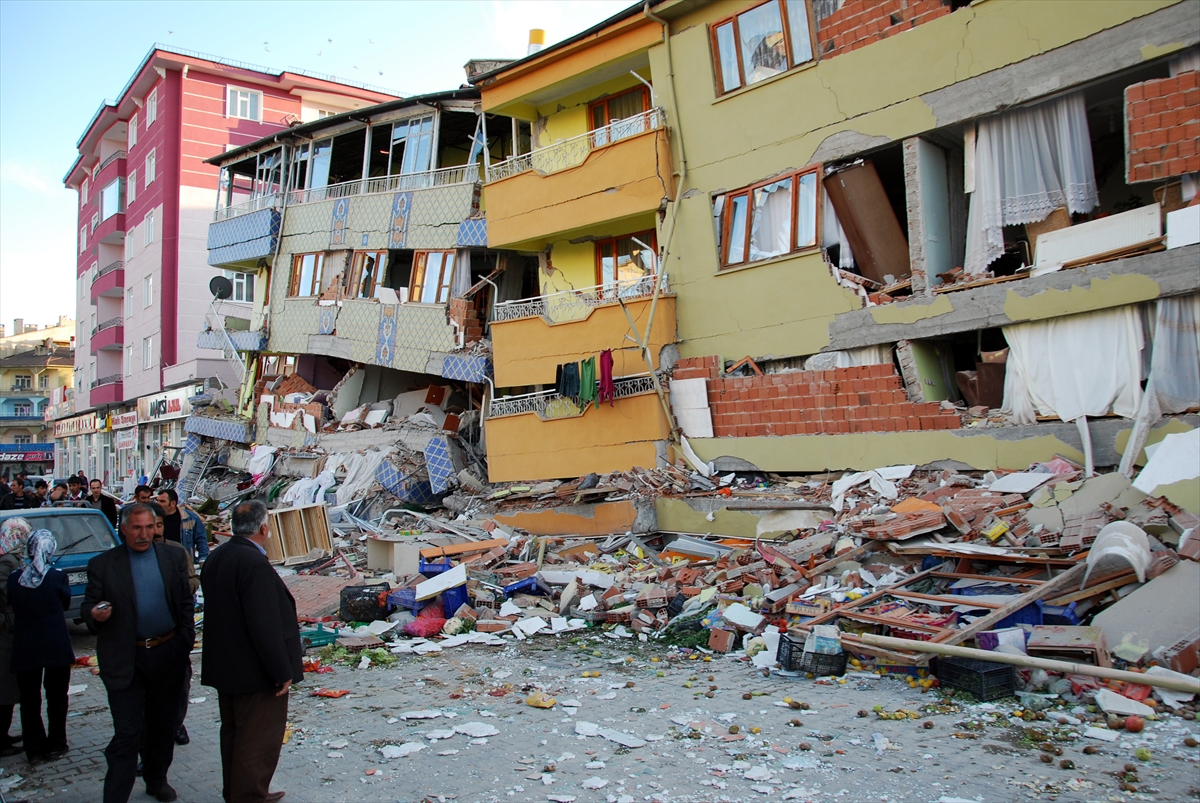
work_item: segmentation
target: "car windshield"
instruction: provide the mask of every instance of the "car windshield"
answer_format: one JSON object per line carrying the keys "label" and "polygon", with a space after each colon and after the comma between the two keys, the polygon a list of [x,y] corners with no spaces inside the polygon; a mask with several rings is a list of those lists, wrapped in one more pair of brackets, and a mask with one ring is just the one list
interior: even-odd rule
{"label": "car windshield", "polygon": [[63,516],[40,516],[29,520],[34,529],[46,528],[52,532],[58,544],[56,556],[105,551],[117,545],[110,528],[101,515],[65,515]]}

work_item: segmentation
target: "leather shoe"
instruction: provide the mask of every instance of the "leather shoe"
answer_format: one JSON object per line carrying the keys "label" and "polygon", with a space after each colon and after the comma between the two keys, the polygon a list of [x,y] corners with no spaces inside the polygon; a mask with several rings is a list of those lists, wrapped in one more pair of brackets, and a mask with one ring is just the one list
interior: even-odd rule
{"label": "leather shoe", "polygon": [[144,767],[143,762],[140,758],[135,769],[135,775],[140,778],[143,774]]}
{"label": "leather shoe", "polygon": [[190,737],[185,726],[181,725],[175,735],[174,738],[175,744],[181,746],[188,745],[190,742]]}
{"label": "leather shoe", "polygon": [[265,798],[265,803],[276,803],[284,797],[286,793],[285,791],[276,791],[268,794]]}
{"label": "leather shoe", "polygon": [[163,803],[171,803],[179,798],[177,792],[169,784],[165,783],[162,786],[152,790],[149,786],[146,789],[147,794],[152,796]]}

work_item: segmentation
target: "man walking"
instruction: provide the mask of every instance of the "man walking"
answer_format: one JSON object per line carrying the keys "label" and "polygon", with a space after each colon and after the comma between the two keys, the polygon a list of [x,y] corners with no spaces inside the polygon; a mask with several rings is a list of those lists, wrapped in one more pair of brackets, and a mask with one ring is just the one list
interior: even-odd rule
{"label": "man walking", "polygon": [[90,481],[90,495],[84,499],[88,507],[100,510],[114,528],[117,526],[117,509],[115,500],[103,492],[103,483],[96,478]]}
{"label": "man walking", "polygon": [[194,561],[202,562],[207,559],[209,552],[206,528],[198,513],[178,504],[178,493],[171,488],[158,492],[156,501],[164,509],[164,534],[165,540],[181,544]]}
{"label": "man walking", "polygon": [[274,803],[284,796],[284,792],[269,793],[270,783],[279,759],[287,717],[290,684],[303,680],[302,651],[294,599],[267,559],[265,545],[271,536],[267,521],[267,509],[261,501],[251,501],[238,504],[232,514],[233,538],[214,550],[200,573],[205,602],[205,633],[201,682],[218,690],[221,721],[220,739],[224,803]]}
{"label": "man walking", "polygon": [[114,736],[105,750],[108,766],[103,789],[103,803],[126,803],[134,786],[139,747],[143,755],[146,792],[164,803],[176,800],[178,796],[166,779],[173,756],[174,736],[178,723],[178,703],[194,643],[193,598],[188,586],[187,559],[183,551],[154,546],[155,513],[148,505],[136,504],[126,507],[121,527],[124,543],[92,559],[88,565],[88,584],[80,614],[91,629],[98,633],[97,648],[101,678],[105,684],[114,725]]}

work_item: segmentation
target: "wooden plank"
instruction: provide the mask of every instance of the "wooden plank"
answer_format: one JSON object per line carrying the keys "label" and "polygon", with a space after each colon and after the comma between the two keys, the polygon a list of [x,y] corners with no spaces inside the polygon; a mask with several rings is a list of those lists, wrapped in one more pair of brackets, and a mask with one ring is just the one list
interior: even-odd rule
{"label": "wooden plank", "polygon": [[995,583],[1003,583],[1036,586],[1046,581],[1013,577],[1006,577],[1000,578],[995,576],[965,573],[947,572],[934,572],[931,576],[949,579],[973,579]]}
{"label": "wooden plank", "polygon": [[504,538],[497,538],[492,540],[474,542],[470,543],[428,547],[420,551],[421,557],[427,559],[456,555],[462,555],[475,552],[485,552],[495,548],[507,546],[508,540]]}
{"label": "wooden plank", "polygon": [[1030,604],[1047,597],[1054,592],[1068,587],[1072,584],[1081,580],[1086,571],[1086,565],[1079,563],[1056,577],[1017,597],[1011,602],[984,617],[977,620],[967,627],[956,631],[952,637],[943,642],[948,645],[960,644],[982,631],[990,629],[999,622]]}
{"label": "wooden plank", "polygon": [[267,542],[265,547],[269,561],[277,563],[285,561],[285,556],[283,552],[283,538],[282,533],[274,516],[268,516],[269,526],[272,536]]}
{"label": "wooden plank", "polygon": [[307,554],[308,549],[304,536],[303,522],[300,512],[294,509],[288,509],[271,514],[277,522],[281,536],[280,543],[285,558]]}
{"label": "wooden plank", "polygon": [[891,594],[900,598],[957,605],[970,604],[976,605],[982,608],[1001,608],[1001,603],[977,601],[972,602],[975,598],[969,595],[930,595],[919,593],[896,590]]}
{"label": "wooden plank", "polygon": [[331,553],[333,548],[328,521],[328,511],[324,504],[301,509],[301,515],[304,521],[306,540],[309,549],[317,548]]}
{"label": "wooden plank", "polygon": [[1135,572],[1129,572],[1116,579],[1048,600],[1048,604],[1059,606],[1068,605],[1072,602],[1078,601],[1099,595],[1138,580]]}

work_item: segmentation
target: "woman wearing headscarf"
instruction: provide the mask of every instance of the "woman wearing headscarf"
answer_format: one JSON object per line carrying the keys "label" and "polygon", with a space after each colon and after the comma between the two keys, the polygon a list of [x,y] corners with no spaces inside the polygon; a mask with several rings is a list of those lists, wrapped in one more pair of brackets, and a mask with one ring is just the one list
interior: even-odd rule
{"label": "woman wearing headscarf", "polygon": [[[8,598],[16,618],[11,671],[16,674],[20,693],[21,718],[26,756],[30,762],[56,759],[67,751],[66,730],[67,701],[71,669],[75,659],[64,615],[70,605],[71,595],[66,573],[51,566],[58,545],[51,531],[42,529],[32,532],[27,543],[27,564],[20,572],[11,574],[7,583]],[[42,723],[41,712],[43,686],[46,694],[47,723]]]}
{"label": "woman wearing headscarf", "polygon": [[27,520],[23,518],[9,518],[0,525],[0,756],[11,756],[21,752],[21,736],[13,737],[9,735],[15,707],[19,700],[19,691],[16,677],[10,670],[13,646],[15,618],[7,596],[7,582],[10,575],[19,569],[31,528]]}

